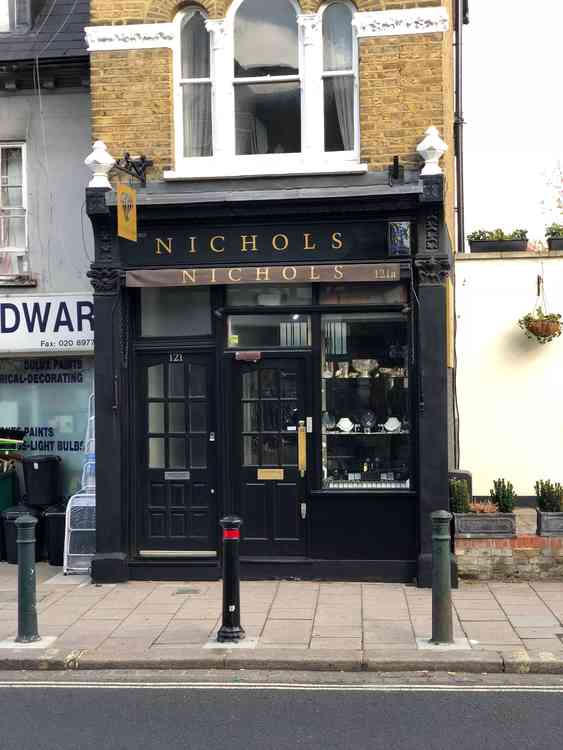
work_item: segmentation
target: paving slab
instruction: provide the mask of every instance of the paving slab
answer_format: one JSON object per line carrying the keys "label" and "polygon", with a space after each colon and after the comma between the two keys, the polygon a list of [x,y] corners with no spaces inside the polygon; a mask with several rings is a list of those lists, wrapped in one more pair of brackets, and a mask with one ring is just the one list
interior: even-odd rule
{"label": "paving slab", "polygon": [[512,627],[509,622],[468,622],[464,624],[464,629],[468,638],[472,641],[477,641],[481,643],[491,643],[520,644],[520,639]]}

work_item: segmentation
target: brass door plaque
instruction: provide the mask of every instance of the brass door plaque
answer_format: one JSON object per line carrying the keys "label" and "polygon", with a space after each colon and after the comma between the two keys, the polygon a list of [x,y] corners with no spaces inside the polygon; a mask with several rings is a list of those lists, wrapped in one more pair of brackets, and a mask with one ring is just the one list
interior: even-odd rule
{"label": "brass door plaque", "polygon": [[278,468],[280,469],[275,468],[273,469],[257,469],[257,479],[262,480],[284,480],[284,469]]}

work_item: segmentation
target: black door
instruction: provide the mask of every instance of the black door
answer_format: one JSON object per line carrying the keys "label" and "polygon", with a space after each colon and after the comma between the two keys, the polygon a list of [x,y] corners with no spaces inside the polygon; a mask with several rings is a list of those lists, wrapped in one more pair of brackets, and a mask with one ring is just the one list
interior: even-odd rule
{"label": "black door", "polygon": [[234,450],[233,481],[235,508],[243,519],[241,553],[248,556],[306,556],[306,515],[307,517],[306,469],[298,463],[298,443],[307,441],[305,431],[308,403],[306,396],[305,358],[262,355],[259,362],[234,362],[235,377],[233,423]]}
{"label": "black door", "polygon": [[212,404],[212,359],[206,355],[193,355],[182,352],[142,356],[140,360],[138,390],[139,397],[138,410],[139,476],[136,513],[137,553],[142,557],[193,556],[215,556],[217,545],[217,520],[215,474],[215,431]]}

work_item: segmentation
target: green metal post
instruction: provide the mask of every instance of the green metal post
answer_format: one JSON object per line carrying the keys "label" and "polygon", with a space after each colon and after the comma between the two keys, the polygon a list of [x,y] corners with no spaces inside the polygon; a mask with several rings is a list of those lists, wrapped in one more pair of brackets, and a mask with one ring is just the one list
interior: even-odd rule
{"label": "green metal post", "polygon": [[18,631],[16,642],[29,643],[39,640],[36,604],[36,577],[35,546],[36,542],[35,531],[37,519],[29,514],[23,514],[16,519],[18,558]]}
{"label": "green metal post", "polygon": [[453,643],[453,631],[451,593],[451,578],[450,525],[452,516],[448,511],[440,510],[431,513],[432,527],[432,634],[431,642],[436,643]]}

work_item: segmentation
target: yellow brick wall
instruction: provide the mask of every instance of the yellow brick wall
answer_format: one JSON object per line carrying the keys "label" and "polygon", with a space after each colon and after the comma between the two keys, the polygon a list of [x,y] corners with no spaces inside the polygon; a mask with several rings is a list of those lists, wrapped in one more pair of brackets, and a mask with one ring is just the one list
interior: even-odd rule
{"label": "yellow brick wall", "polygon": [[[428,125],[436,125],[450,149],[443,162],[446,178],[446,214],[452,240],[454,236],[453,80],[452,28],[447,34],[425,34],[359,39],[361,156],[371,170],[385,170],[397,154],[405,167],[418,168],[421,162],[415,150]],[[156,162],[148,179],[159,179],[164,168],[173,166],[174,147],[172,89],[172,57],[169,48],[116,52],[96,52],[91,55],[92,126],[94,140],[103,139],[114,156],[121,156],[126,150],[133,154],[145,153]],[[171,21],[182,4],[175,0],[91,0],[91,24],[96,25]],[[382,10],[447,5],[453,22],[451,0],[357,0],[358,10]],[[200,4],[213,19],[223,17],[231,0],[203,0]],[[321,4],[321,0],[302,0],[302,12],[315,12]]]}
{"label": "yellow brick wall", "polygon": [[[91,23],[99,25],[108,24],[126,24],[152,22],[166,22],[171,20],[179,8],[189,3],[172,0],[92,0],[90,12]],[[393,10],[407,8],[439,6],[444,3],[439,0],[358,0],[355,4],[359,11]],[[205,9],[211,18],[219,18],[223,17],[231,4],[231,0],[199,0],[198,4]],[[325,0],[302,0],[300,6],[303,13],[315,13]]]}

